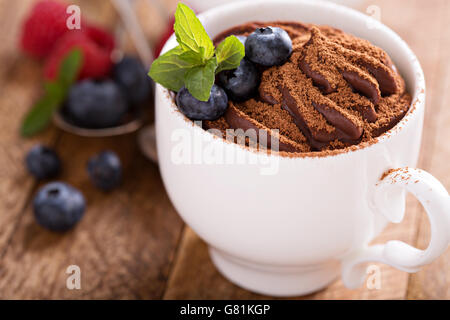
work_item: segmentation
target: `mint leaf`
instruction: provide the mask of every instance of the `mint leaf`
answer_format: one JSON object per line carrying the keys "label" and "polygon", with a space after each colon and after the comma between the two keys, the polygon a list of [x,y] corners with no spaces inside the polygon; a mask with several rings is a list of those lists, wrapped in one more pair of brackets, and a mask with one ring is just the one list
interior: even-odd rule
{"label": "mint leaf", "polygon": [[66,93],[65,87],[58,82],[45,82],[44,84],[45,92],[46,92],[45,96],[49,96],[53,98],[54,100],[61,101],[63,100]]}
{"label": "mint leaf", "polygon": [[149,75],[154,81],[173,91],[177,92],[182,88],[184,84],[184,80],[186,71],[196,65],[194,65],[181,59],[180,56],[184,52],[181,46],[177,46],[177,47],[167,52],[159,57],[153,62],[150,70]]}
{"label": "mint leaf", "polygon": [[54,111],[58,108],[60,101],[57,99],[49,95],[44,95],[33,107],[29,113],[26,116],[22,124],[21,131],[21,135],[28,137],[33,135],[41,131],[46,128],[51,118]]}
{"label": "mint leaf", "polygon": [[[181,60],[182,60],[188,63],[192,66],[197,66],[204,65],[205,63],[203,55],[193,51],[185,51],[179,56]],[[203,52],[203,48],[201,48],[202,50]]]}
{"label": "mint leaf", "polygon": [[233,36],[229,36],[219,44],[216,50],[216,54],[218,66],[216,73],[225,70],[229,70],[237,68],[240,64],[240,62],[245,55],[245,47],[237,37]]}
{"label": "mint leaf", "polygon": [[[175,15],[174,31],[178,42],[184,51],[193,51],[203,55],[205,62],[212,57],[214,53],[214,46],[212,41],[206,32],[203,26],[192,9],[182,3],[178,3],[177,9]],[[201,52],[201,48],[203,48],[203,53]]]}
{"label": "mint leaf", "polygon": [[215,80],[215,71],[217,67],[217,60],[214,56],[203,66],[194,67],[187,71],[185,77],[185,85],[189,92],[197,99],[201,101],[208,101],[210,94],[212,86]]}
{"label": "mint leaf", "polygon": [[72,85],[76,80],[78,76],[80,70],[83,63],[83,55],[80,49],[75,49],[70,52],[62,62],[60,68],[58,79],[58,83],[63,86],[68,87]]}
{"label": "mint leaf", "polygon": [[42,98],[37,101],[24,119],[21,128],[21,135],[29,137],[41,131],[46,128],[53,114],[62,104],[67,95],[68,91],[77,78],[82,65],[83,58],[81,50],[76,49],[69,52],[65,57],[61,63],[58,76],[56,81],[49,82],[45,82],[44,85],[45,92]]}
{"label": "mint leaf", "polygon": [[227,37],[215,51],[213,42],[209,37],[201,23],[190,8],[179,2],[175,15],[175,22],[174,27],[175,33],[179,46],[164,54],[154,61],[149,72],[149,76],[156,82],[173,91],[179,91],[184,85],[192,95],[197,99],[201,101],[207,101],[210,96],[211,88],[215,80],[215,74],[223,70],[236,69],[240,64],[240,62],[245,55],[245,49],[243,44],[234,36]]}

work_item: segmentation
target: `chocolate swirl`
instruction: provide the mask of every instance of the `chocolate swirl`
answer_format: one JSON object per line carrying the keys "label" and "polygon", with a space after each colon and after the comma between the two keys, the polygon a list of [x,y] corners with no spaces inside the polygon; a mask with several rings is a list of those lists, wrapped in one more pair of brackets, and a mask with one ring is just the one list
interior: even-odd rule
{"label": "chocolate swirl", "polygon": [[[226,123],[232,128],[249,128],[280,129],[280,146],[282,151],[301,152],[312,150],[329,150],[342,148],[372,139],[394,126],[408,110],[411,100],[410,96],[406,93],[403,79],[395,70],[387,54],[382,50],[366,41],[329,27],[276,22],[265,24],[285,28],[293,38],[293,53],[288,62],[283,65],[263,70],[258,97],[243,103],[230,104],[229,110],[225,116]],[[261,23],[250,23],[234,28],[218,37],[223,37],[229,34],[247,34]],[[299,132],[294,134],[293,124]]]}

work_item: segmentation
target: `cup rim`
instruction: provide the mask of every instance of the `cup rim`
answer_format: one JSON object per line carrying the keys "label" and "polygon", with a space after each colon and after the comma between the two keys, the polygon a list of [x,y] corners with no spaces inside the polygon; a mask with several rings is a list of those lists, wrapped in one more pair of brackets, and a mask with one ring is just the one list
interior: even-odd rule
{"label": "cup rim", "polygon": [[[354,9],[336,3],[319,0],[312,1],[308,0],[261,0],[252,2],[248,1],[230,3],[221,5],[203,12],[197,16],[201,20],[210,15],[217,15],[219,11],[228,10],[228,11],[247,10],[262,4],[267,5],[273,4],[279,6],[284,4],[318,6],[322,10],[329,10],[334,8],[338,11],[348,15],[353,15],[355,19],[365,19],[384,31],[397,41],[410,58],[409,63],[414,71],[414,80],[416,84],[412,93],[411,92],[412,99],[410,107],[405,116],[392,128],[370,141],[364,142],[341,149],[332,150],[325,153],[320,151],[310,152],[263,152],[222,139],[222,143],[232,144],[243,149],[248,152],[252,152],[261,155],[292,159],[319,158],[327,158],[354,154],[374,147],[391,139],[410,123],[412,118],[418,115],[421,108],[425,107],[426,88],[423,70],[417,57],[407,43],[393,30],[379,21]],[[156,90],[160,90],[163,95],[163,99],[167,99],[173,111],[174,116],[191,123],[194,123],[178,110],[171,91],[156,83]],[[165,53],[176,45],[176,39],[174,33],[166,42],[162,49],[161,54]],[[202,130],[202,134],[213,135],[213,134],[193,124],[192,129]],[[254,20],[258,19],[249,19],[249,21]]]}

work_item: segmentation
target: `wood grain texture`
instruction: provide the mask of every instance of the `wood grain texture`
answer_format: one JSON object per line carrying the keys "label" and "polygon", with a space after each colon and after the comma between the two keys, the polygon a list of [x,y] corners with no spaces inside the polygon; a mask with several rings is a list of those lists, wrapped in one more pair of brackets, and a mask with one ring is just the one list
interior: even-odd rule
{"label": "wood grain texture", "polygon": [[[9,36],[4,28],[0,28],[2,43],[0,47],[0,57],[14,61],[4,69],[0,69],[1,94],[0,99],[1,125],[0,146],[0,240],[0,298],[17,299],[71,299],[86,298],[109,299],[156,299],[162,297],[183,224],[174,210],[164,190],[157,167],[144,158],[138,149],[135,135],[106,139],[89,139],[77,137],[52,128],[34,140],[24,140],[18,134],[21,118],[41,92],[41,73],[39,64],[19,55],[16,46],[20,22],[32,1],[8,1],[12,6],[0,3],[0,18],[10,15],[5,21],[14,21],[13,30]],[[63,235],[47,232],[34,222],[30,201],[37,187],[23,167],[23,158],[27,149],[37,141],[45,142],[56,148],[62,159],[64,167],[61,179],[81,189],[87,198],[88,208],[83,219],[76,229]],[[107,194],[100,192],[91,185],[86,172],[86,163],[89,157],[102,150],[114,150],[120,155],[124,168],[124,183],[117,191]],[[102,26],[112,29],[115,24],[116,16],[107,1],[78,1],[83,11],[87,11]],[[70,291],[66,287],[66,268],[73,263],[81,268],[81,290]]]}
{"label": "wood grain texture", "polygon": [[17,40],[19,36],[19,28],[20,22],[32,1],[25,0],[20,2],[0,2],[0,41],[1,45],[0,50],[0,100],[0,126],[1,130],[0,141],[0,252],[0,262],[13,233],[16,229],[23,211],[24,206],[35,184],[33,180],[26,172],[23,165],[24,152],[38,139],[44,142],[51,143],[55,138],[55,131],[48,131],[36,139],[25,141],[19,135],[20,122],[34,100],[40,93],[40,78],[41,68],[37,63],[17,54]]}
{"label": "wood grain texture", "polygon": [[[270,297],[261,296],[242,289],[225,279],[212,264],[206,244],[188,227],[183,237],[173,271],[169,280],[166,292],[164,296],[165,299],[269,299]],[[408,286],[408,275],[385,265],[375,264],[380,266],[381,278],[381,290],[363,288],[352,290],[347,289],[340,280],[333,283],[326,289],[314,294],[298,298],[306,299],[403,299]],[[374,243],[382,243],[390,239],[399,239],[411,243],[415,234],[413,227],[415,218],[410,214],[403,223],[407,227],[389,226],[385,231]]]}
{"label": "wood grain texture", "polygon": [[[140,299],[160,298],[163,293],[170,266],[182,226],[181,222],[169,201],[162,185],[157,168],[144,159],[137,147],[134,136],[127,136],[109,139],[89,139],[63,134],[56,145],[65,166],[62,179],[81,189],[87,198],[88,208],[83,219],[76,229],[64,235],[59,235],[47,232],[35,224],[31,208],[27,208],[23,220],[20,224],[2,261],[2,272],[0,278],[0,296],[9,297],[59,299],[59,298]],[[86,173],[85,165],[91,155],[102,150],[115,150],[123,161],[125,179],[123,185],[116,191],[105,194],[93,187]],[[66,268],[72,264],[80,266],[82,274],[82,290],[66,290]]]}
{"label": "wood grain texture", "polygon": [[[434,132],[434,138],[429,150],[430,156],[425,168],[443,183],[443,184],[449,191],[450,187],[450,145],[448,142],[450,135],[450,110],[449,106],[450,98],[450,64],[448,64],[450,57],[450,34],[447,32],[450,15],[450,3],[446,0],[441,9],[441,16],[442,31],[440,35],[439,57],[436,61],[435,74],[434,82],[428,86],[428,92],[432,89],[433,113],[433,118],[428,124]],[[410,281],[407,299],[450,299],[450,249],[431,265],[426,266],[419,272],[410,276]],[[420,217],[420,222],[416,244],[420,248],[425,248],[428,244],[430,237],[430,228],[428,220],[424,212],[420,209],[422,213]]]}

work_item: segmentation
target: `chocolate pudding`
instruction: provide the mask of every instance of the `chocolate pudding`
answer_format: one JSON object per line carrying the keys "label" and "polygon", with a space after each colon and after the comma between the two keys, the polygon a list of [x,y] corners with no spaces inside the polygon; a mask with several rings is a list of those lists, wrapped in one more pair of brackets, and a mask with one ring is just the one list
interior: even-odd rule
{"label": "chocolate pudding", "polygon": [[323,152],[347,148],[365,142],[370,142],[397,124],[405,115],[411,105],[411,97],[405,90],[405,84],[389,57],[383,50],[364,40],[330,27],[289,22],[252,22],[229,29],[215,38],[216,45],[229,35],[247,36],[258,28],[269,26],[282,28],[287,32],[292,40],[292,53],[288,61],[281,65],[268,68],[260,67],[261,79],[258,92],[251,99],[241,102],[230,101],[226,114],[217,120],[204,122],[204,127],[218,129],[224,133],[228,129],[264,129],[270,137],[276,134],[279,144],[279,151],[290,152]]}

